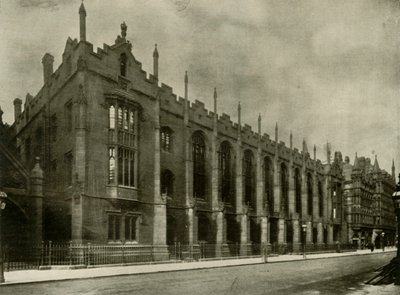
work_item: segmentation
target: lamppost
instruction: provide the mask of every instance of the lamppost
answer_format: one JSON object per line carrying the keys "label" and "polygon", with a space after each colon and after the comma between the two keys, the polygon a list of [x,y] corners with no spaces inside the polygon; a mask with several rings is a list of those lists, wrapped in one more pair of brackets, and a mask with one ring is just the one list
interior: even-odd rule
{"label": "lamppost", "polygon": [[307,240],[306,233],[307,226],[306,224],[302,224],[303,240],[303,258],[306,259],[306,238]]}
{"label": "lamppost", "polygon": [[4,283],[5,281],[4,274],[3,259],[2,240],[1,238],[2,234],[1,227],[2,219],[1,221],[2,214],[2,210],[4,210],[6,206],[5,199],[6,201],[7,195],[5,192],[0,191],[0,283]]}
{"label": "lamppost", "polygon": [[396,190],[393,194],[392,197],[395,210],[395,212],[397,219],[397,229],[398,227],[397,233],[398,231],[397,240],[397,258],[396,256],[397,264],[397,269],[395,285],[400,285],[400,173],[399,176],[399,181],[396,185]]}

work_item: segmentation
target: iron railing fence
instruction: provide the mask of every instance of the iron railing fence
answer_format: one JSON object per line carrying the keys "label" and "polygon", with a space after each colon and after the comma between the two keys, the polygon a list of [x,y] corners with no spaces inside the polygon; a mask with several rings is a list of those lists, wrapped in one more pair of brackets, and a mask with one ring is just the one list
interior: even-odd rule
{"label": "iron railing fence", "polygon": [[[258,257],[267,253],[270,255],[293,253],[293,244],[280,244],[274,243],[267,246],[264,244],[250,243],[246,245],[242,245],[235,243],[216,244],[204,242],[200,242],[197,244],[176,243],[167,246],[159,245],[117,244],[65,243],[54,243],[50,241],[32,246],[4,247],[4,262],[6,271],[45,268],[57,266],[86,267],[115,264],[123,265],[126,264],[134,264],[153,263],[157,261],[196,261],[208,259],[222,259],[248,257]],[[336,244],[334,245],[323,245],[308,243],[305,248],[306,253],[315,252],[335,252],[357,250],[353,245]],[[298,252],[304,251],[304,247],[300,247]]]}

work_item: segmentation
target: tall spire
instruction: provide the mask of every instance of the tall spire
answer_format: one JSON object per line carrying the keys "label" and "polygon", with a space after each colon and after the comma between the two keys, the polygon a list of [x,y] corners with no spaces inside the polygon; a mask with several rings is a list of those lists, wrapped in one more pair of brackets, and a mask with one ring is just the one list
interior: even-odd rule
{"label": "tall spire", "polygon": [[214,100],[214,113],[216,117],[217,114],[217,91],[215,86],[214,88],[214,92],[213,96]]}
{"label": "tall spire", "polygon": [[258,121],[258,132],[260,138],[261,136],[261,115],[259,112]]}
{"label": "tall spire", "polygon": [[395,181],[396,181],[395,170],[394,158],[393,160],[392,158],[392,177],[394,180]]}
{"label": "tall spire", "polygon": [[377,155],[375,155],[375,159],[373,167],[373,172],[378,173],[380,170],[379,164],[377,159]]}
{"label": "tall spire", "polygon": [[80,21],[80,41],[86,41],[86,15],[87,17],[86,11],[83,2],[83,0],[79,9]]}
{"label": "tall spire", "polygon": [[290,149],[293,149],[293,137],[292,130],[290,130]]}
{"label": "tall spire", "polygon": [[308,150],[306,142],[304,138],[303,139],[303,151],[304,153],[308,153]]}
{"label": "tall spire", "polygon": [[316,160],[316,145],[314,144],[313,152],[314,160],[315,162]]}
{"label": "tall spire", "polygon": [[238,137],[240,140],[241,136],[241,105],[239,100],[238,107]]}
{"label": "tall spire", "polygon": [[275,141],[277,145],[278,143],[278,124],[276,121],[275,132]]}
{"label": "tall spire", "polygon": [[188,103],[189,105],[188,98],[188,75],[186,70],[185,73],[184,79],[185,89],[185,96],[184,115],[184,120],[185,126],[188,126],[189,120],[189,116]]}
{"label": "tall spire", "polygon": [[158,62],[159,54],[157,48],[157,44],[155,44],[155,46],[153,54],[153,75],[158,81]]}

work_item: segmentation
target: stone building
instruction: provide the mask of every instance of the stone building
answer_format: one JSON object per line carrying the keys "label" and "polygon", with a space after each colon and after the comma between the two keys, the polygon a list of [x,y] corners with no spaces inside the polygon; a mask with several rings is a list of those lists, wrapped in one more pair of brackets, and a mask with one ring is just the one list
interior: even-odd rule
{"label": "stone building", "polygon": [[348,212],[347,221],[349,227],[348,234],[348,240],[362,248],[371,243],[378,247],[385,245],[394,245],[396,231],[395,227],[396,221],[393,206],[392,195],[394,190],[395,178],[395,169],[393,161],[391,175],[385,171],[380,169],[376,155],[374,165],[369,158],[355,156],[355,160],[352,166],[347,157],[343,168],[345,176],[345,187],[344,194],[346,199]]}
{"label": "stone building", "polygon": [[343,163],[340,153],[336,153],[333,162],[329,150],[325,164],[316,158],[316,146],[310,155],[305,140],[301,151],[294,147],[292,134],[288,146],[280,140],[277,124],[274,139],[261,132],[261,117],[259,117],[257,133],[241,121],[241,105],[238,106],[238,123],[233,123],[228,115],[217,113],[217,90],[214,88],[214,110],[209,112],[201,101],[189,101],[189,74],[184,75],[185,94],[183,98],[175,95],[171,87],[159,82],[158,71],[159,52],[156,45],[153,54],[153,73],[148,75],[133,55],[131,43],[126,39],[127,25],[121,24],[121,33],[113,45],[93,50],[93,45],[86,40],[86,11],[83,4],[79,8],[80,26],[80,40],[68,38],[60,66],[54,72],[53,67],[54,57],[47,52],[42,59],[44,84],[38,94],[26,96],[23,112],[21,99],[14,99],[17,151],[24,165],[29,168],[33,166],[33,157],[39,156],[44,173],[44,240],[73,240],[78,242],[155,244],[160,246],[160,257],[166,253],[166,245],[178,242],[189,244],[208,243],[218,256],[221,251],[230,251],[230,245],[239,244],[241,253],[249,253],[261,244],[271,244],[283,251],[289,250],[298,251],[303,241],[314,247],[349,243],[348,222],[343,195],[346,180],[343,173]]}

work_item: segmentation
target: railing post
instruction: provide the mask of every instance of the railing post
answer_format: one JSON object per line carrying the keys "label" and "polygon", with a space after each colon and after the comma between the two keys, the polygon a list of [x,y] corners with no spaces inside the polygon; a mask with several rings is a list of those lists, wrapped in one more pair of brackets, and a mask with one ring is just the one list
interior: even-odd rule
{"label": "railing post", "polygon": [[90,267],[91,263],[90,258],[91,248],[91,244],[90,242],[86,245],[88,245],[87,258],[87,267]]}
{"label": "railing post", "polygon": [[123,242],[122,247],[122,264],[125,265],[125,242]]}
{"label": "railing post", "polygon": [[239,257],[239,243],[236,243],[236,255],[238,259]]}
{"label": "railing post", "polygon": [[72,241],[70,241],[69,246],[69,264],[71,267],[72,263]]}
{"label": "railing post", "polygon": [[48,265],[51,266],[52,254],[52,241],[49,241],[48,258]]}

